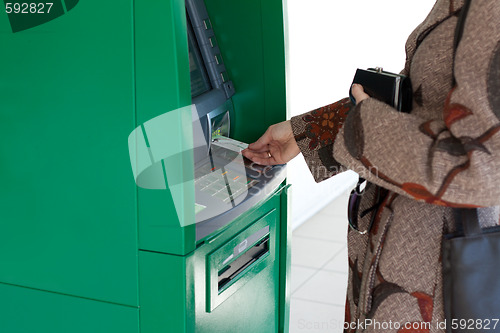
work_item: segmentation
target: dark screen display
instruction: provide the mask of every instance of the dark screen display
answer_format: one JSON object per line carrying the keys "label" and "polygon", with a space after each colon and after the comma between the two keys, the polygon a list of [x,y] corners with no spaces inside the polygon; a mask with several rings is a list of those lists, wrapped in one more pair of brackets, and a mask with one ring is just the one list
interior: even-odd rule
{"label": "dark screen display", "polygon": [[188,25],[188,36],[189,58],[190,69],[191,87],[191,94],[192,98],[196,97],[212,89],[209,78],[205,67],[203,63],[203,59],[200,52],[195,35],[189,23]]}

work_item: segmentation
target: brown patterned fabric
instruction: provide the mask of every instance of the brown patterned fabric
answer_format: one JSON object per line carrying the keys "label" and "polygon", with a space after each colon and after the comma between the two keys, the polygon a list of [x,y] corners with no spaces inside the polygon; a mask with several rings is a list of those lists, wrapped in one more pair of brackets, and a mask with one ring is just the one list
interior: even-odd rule
{"label": "brown patterned fabric", "polygon": [[324,180],[338,173],[347,169],[343,168],[333,157],[333,145],[336,140],[337,135],[345,120],[352,106],[348,97],[337,102],[314,110],[301,116],[293,117],[291,120],[292,129],[297,143],[305,159],[312,174],[316,181]]}
{"label": "brown patterned fabric", "polygon": [[[369,233],[363,235],[350,229],[348,235],[349,277],[346,307],[346,322],[354,324],[344,332],[445,332],[441,280],[441,242],[443,234],[454,230],[452,207],[479,207],[480,224],[484,227],[498,224],[500,197],[500,0],[472,0],[461,43],[456,54],[455,74],[457,85],[452,87],[453,38],[458,14],[463,4],[463,0],[438,0],[431,12],[409,37],[406,46],[406,64],[402,73],[410,76],[414,91],[413,111],[409,114],[400,113],[382,102],[368,98],[353,108],[346,99],[323,109],[321,115],[316,110],[304,115],[292,118],[292,128],[298,144],[316,181],[320,181],[346,169],[352,169],[375,185],[369,187],[363,197],[359,212],[372,207],[376,185],[391,190],[376,212],[374,223]],[[360,231],[368,228],[371,216],[358,217]],[[413,323],[414,327],[404,328],[405,323]],[[372,325],[364,325],[368,319],[372,320]],[[330,128],[330,134],[325,134],[326,126]]]}

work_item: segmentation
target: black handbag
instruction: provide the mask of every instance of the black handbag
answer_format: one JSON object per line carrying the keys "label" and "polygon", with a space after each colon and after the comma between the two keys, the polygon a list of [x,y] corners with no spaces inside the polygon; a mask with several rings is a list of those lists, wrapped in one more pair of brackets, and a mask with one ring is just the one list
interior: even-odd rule
{"label": "black handbag", "polygon": [[447,332],[500,332],[500,266],[498,262],[500,258],[500,226],[481,229],[479,223],[477,209],[454,209],[458,232],[453,234],[445,235],[442,248],[443,252],[442,260],[443,264],[443,286],[444,306]]}
{"label": "black handbag", "polygon": [[[412,88],[410,79],[404,75],[384,71],[378,67],[365,70],[357,68],[349,93],[350,100],[355,105],[356,101],[352,93],[352,84],[356,83],[361,84],[368,95],[381,101],[393,107],[399,111],[409,113],[412,107]],[[367,186],[366,180],[360,177],[356,186],[350,193],[348,204],[348,221],[351,228],[363,234],[370,230],[363,231],[358,230],[357,221],[358,210],[363,192],[360,188]],[[361,214],[362,216],[372,211],[372,217],[369,229],[373,223],[376,209],[381,203],[377,198],[377,203],[366,211]],[[377,189],[377,196],[380,196],[380,189]]]}
{"label": "black handbag", "polygon": [[[409,113],[412,107],[412,89],[410,79],[404,75],[385,71],[381,68],[377,67],[378,68],[370,68],[366,70],[362,69],[357,69],[353,81],[353,83],[361,84],[368,95],[385,103],[394,107],[399,111]],[[349,94],[351,101],[356,104],[355,100],[350,89]]]}
{"label": "black handbag", "polygon": [[[454,212],[457,230],[454,234],[445,235],[442,244],[443,286],[444,308],[447,332],[500,332],[500,267],[499,263],[500,255],[500,226],[481,229],[479,222],[477,209],[455,208]],[[455,38],[454,48],[455,52],[461,38],[463,27],[471,0],[466,0],[458,21]]]}

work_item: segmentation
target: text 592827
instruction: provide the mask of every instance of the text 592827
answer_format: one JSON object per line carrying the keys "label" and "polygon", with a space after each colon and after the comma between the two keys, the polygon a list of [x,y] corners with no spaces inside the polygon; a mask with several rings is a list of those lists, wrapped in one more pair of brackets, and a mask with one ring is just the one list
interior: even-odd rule
{"label": "text 592827", "polygon": [[6,13],[9,14],[13,13],[16,14],[46,14],[50,13],[53,3],[6,3],[5,6]]}

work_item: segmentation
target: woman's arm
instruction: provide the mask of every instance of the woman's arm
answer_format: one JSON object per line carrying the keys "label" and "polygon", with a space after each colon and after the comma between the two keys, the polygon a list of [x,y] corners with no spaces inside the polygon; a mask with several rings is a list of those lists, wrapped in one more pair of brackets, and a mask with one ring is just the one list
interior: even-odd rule
{"label": "woman's arm", "polygon": [[[457,207],[500,206],[500,2],[496,0],[477,0],[472,3],[465,26],[464,34],[456,54],[455,74],[457,85],[449,93],[440,116],[430,120],[421,118],[413,114],[401,113],[384,103],[368,97],[354,106],[346,99],[293,118],[290,122],[294,137],[316,181],[320,181],[347,169],[351,169],[372,182],[406,196],[430,203]],[[259,145],[260,163],[265,161],[265,146]],[[251,158],[251,152],[247,150],[247,156]],[[268,144],[270,139],[260,142]]]}
{"label": "woman's arm", "polygon": [[455,75],[457,84],[449,93],[439,119],[425,120],[414,115],[399,113],[385,104],[372,98],[366,99],[351,110],[336,140],[330,157],[335,164],[347,166],[372,182],[407,196],[430,203],[457,207],[492,206],[500,204],[500,2],[493,0],[480,0],[472,2],[465,26],[464,34],[456,53]]}

